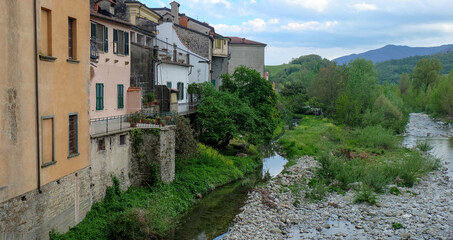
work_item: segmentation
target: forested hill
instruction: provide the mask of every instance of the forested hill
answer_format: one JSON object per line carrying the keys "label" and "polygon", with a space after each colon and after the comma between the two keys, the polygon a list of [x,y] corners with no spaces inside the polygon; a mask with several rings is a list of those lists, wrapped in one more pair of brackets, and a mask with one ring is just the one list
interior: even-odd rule
{"label": "forested hill", "polygon": [[417,62],[423,58],[434,58],[438,60],[442,63],[443,67],[440,74],[448,74],[453,67],[453,52],[448,52],[446,53],[441,53],[429,56],[415,56],[397,60],[392,60],[381,62],[376,64],[376,69],[378,70],[380,82],[393,82],[397,83],[400,79],[400,75],[404,73],[412,73]]}
{"label": "forested hill", "polygon": [[453,44],[452,44],[435,47],[411,47],[405,46],[387,45],[381,48],[373,50],[358,54],[353,54],[346,56],[341,57],[331,60],[337,62],[338,65],[347,64],[351,61],[357,58],[362,58],[373,61],[373,63],[377,63],[389,60],[397,59],[401,59],[413,56],[420,56],[431,55],[441,53],[453,52]]}

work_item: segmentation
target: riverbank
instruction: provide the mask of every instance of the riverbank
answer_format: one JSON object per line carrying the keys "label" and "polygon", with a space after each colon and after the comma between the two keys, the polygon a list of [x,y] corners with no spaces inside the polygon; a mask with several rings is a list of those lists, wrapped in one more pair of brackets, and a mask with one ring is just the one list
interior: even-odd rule
{"label": "riverbank", "polygon": [[[258,153],[252,144],[246,149],[240,150],[242,157],[226,156],[209,147],[199,144],[199,155],[188,159],[177,159],[176,163],[175,180],[170,184],[159,183],[149,187],[131,187],[125,193],[120,190],[118,181],[114,180],[115,185],[108,189],[104,200],[93,205],[92,209],[84,220],[65,234],[51,233],[50,237],[55,240],[66,239],[124,239],[149,239],[162,238],[178,221],[189,209],[198,198],[215,188],[234,181],[255,170],[261,163]],[[228,152],[232,154],[238,151],[232,149]]]}
{"label": "riverbank", "polygon": [[[402,184],[401,177],[393,178],[397,183],[381,182],[386,184],[381,194],[377,195],[370,191],[362,191],[361,182],[354,182],[344,193],[333,188],[327,189],[319,188],[319,170],[326,168],[312,157],[304,156],[293,161],[293,165],[263,187],[250,193],[248,202],[243,208],[243,212],[236,217],[235,224],[224,239],[326,239],[336,238],[349,239],[404,239],[413,238],[436,239],[453,239],[453,197],[452,182],[448,177],[446,168],[428,173],[414,175],[414,187],[406,187],[412,184]],[[321,123],[308,121],[297,128],[298,134],[282,138],[283,148],[290,155],[307,154],[320,155],[323,147],[319,143],[331,149],[334,155],[338,144],[331,142],[332,138],[326,135]],[[357,148],[358,145],[349,143],[346,154],[356,156],[349,160],[344,158],[344,168],[350,162],[360,163],[360,156],[366,159],[367,166],[376,166],[376,162],[385,159],[400,158],[405,155],[414,154],[415,159],[407,159],[407,167],[413,165],[413,160],[423,163],[413,150],[386,149],[382,147],[372,147],[376,150],[382,149],[380,156],[373,156],[369,148]],[[353,203],[364,197],[371,204]],[[323,200],[315,201],[317,195],[324,194]],[[431,158],[425,154],[426,162],[431,162]],[[363,167],[361,175],[368,175]],[[385,172],[397,169],[389,167]],[[349,134],[341,131],[339,136]],[[376,177],[382,176],[377,171]],[[345,176],[335,175],[341,179]],[[350,171],[349,175],[357,174]],[[305,137],[312,136],[311,140]],[[366,184],[367,178],[363,178]]]}

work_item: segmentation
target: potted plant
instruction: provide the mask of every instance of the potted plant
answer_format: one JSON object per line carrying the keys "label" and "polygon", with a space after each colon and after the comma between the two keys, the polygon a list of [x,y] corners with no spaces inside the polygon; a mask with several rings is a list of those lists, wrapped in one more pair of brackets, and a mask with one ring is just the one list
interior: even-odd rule
{"label": "potted plant", "polygon": [[141,117],[139,112],[136,112],[130,116],[131,120],[131,127],[136,127],[136,124],[140,121]]}
{"label": "potted plant", "polygon": [[161,121],[160,117],[156,117],[155,119],[155,123],[158,125],[160,125]]}
{"label": "potted plant", "polygon": [[147,124],[151,124],[151,119],[147,118],[146,120],[145,118],[145,123]]}
{"label": "potted plant", "polygon": [[165,121],[162,121],[161,124],[163,128],[165,125]]}
{"label": "potted plant", "polygon": [[170,122],[171,120],[171,116],[165,116],[165,120],[166,122]]}

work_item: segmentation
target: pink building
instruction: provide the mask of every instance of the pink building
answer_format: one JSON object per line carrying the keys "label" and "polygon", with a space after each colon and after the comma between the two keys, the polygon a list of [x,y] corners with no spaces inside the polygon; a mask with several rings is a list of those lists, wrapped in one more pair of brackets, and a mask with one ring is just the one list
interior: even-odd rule
{"label": "pink building", "polygon": [[131,25],[127,22],[98,13],[94,11],[91,11],[91,67],[90,98],[90,119],[109,117],[128,114],[140,110],[141,105],[140,90],[128,91],[130,86],[130,35]]}

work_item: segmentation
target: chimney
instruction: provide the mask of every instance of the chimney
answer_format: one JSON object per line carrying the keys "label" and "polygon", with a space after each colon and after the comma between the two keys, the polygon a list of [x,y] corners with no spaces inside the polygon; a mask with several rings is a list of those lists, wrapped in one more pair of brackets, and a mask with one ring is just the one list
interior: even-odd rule
{"label": "chimney", "polygon": [[179,18],[179,23],[180,25],[185,27],[188,28],[188,21],[189,21],[188,17],[183,14],[182,15],[180,19]]}
{"label": "chimney", "polygon": [[178,23],[179,25],[179,8],[180,4],[175,1],[174,1],[170,3],[171,7],[171,13],[174,17],[173,23]]}

